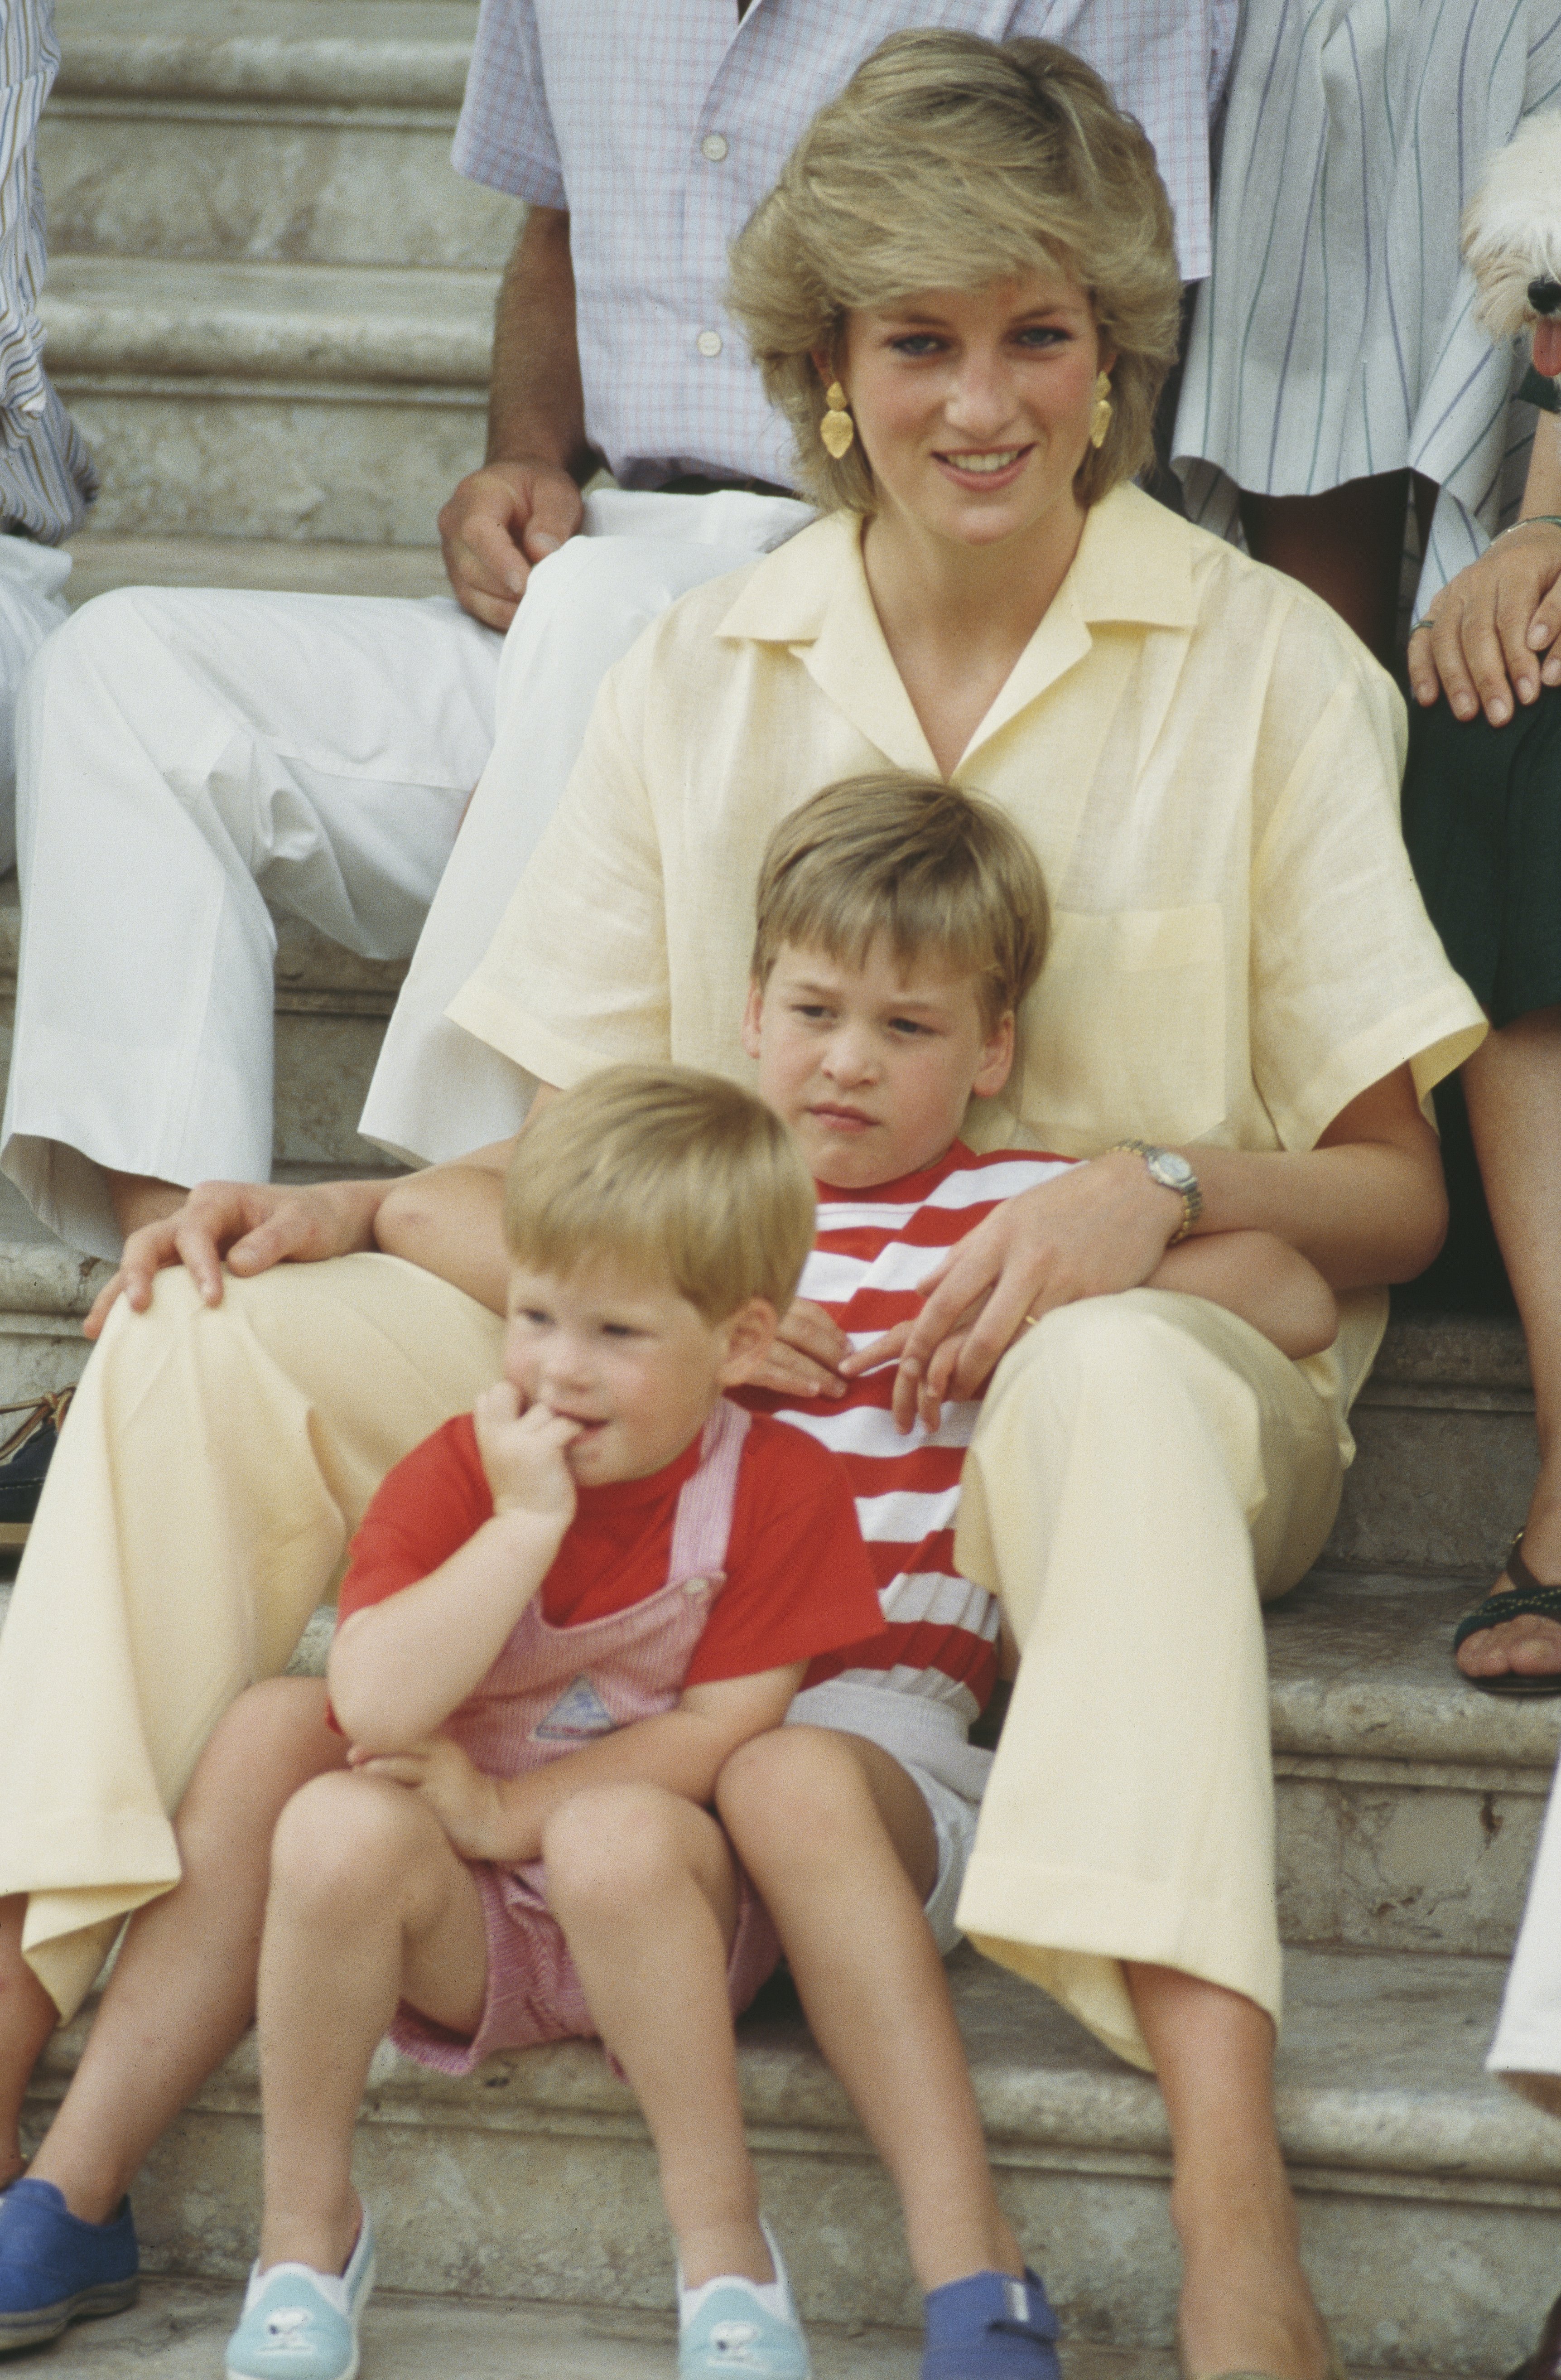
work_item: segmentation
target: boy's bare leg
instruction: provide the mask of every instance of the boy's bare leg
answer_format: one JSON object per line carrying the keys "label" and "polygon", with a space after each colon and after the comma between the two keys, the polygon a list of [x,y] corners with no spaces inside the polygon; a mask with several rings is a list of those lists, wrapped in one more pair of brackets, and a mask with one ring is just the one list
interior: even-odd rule
{"label": "boy's bare leg", "polygon": [[486,1992],[487,1955],[482,1907],[477,1886],[426,1803],[406,1788],[383,1779],[340,1772],[319,1778],[293,1797],[276,1827],[260,1971],[259,2018],[264,2131],[264,2214],[259,2259],[262,2267],[291,2260],[332,2275],[345,2270],[362,2216],[350,2175],[353,2131],[371,2058],[403,1998],[455,2033],[475,2033]]}
{"label": "boy's bare leg", "polygon": [[23,2170],[18,2130],[21,2104],[38,2059],[59,2022],[54,2003],[21,1956],[21,1938],[27,1903],[24,1895],[0,1900],[0,2189]]}
{"label": "boy's bare leg", "polygon": [[325,1687],[317,1680],[278,1679],[248,1690],[226,1712],[203,1752],[175,1821],[184,1872],[178,1886],[133,1917],[76,2075],[30,2170],[60,2188],[72,2213],[91,2222],[109,2220],[153,2143],[239,2039],[251,2020],[272,1830],[290,1796],[309,1779],[344,1764],[346,1745],[325,1723]]}
{"label": "boy's bare leg", "polygon": [[840,2079],[900,2192],[912,2261],[925,2292],[984,2270],[1023,2274],[1023,2255],[997,2200],[971,2081],[942,1963],[922,1910],[936,1875],[937,1851],[930,1817],[915,1782],[892,1756],[866,1740],[831,1730],[796,1725],[751,1740],[730,1759],[718,1783],[717,1804],[734,1846],[772,1914],[817,2045]]}
{"label": "boy's bare leg", "polygon": [[738,1904],[737,1879],[729,1850],[715,1821],[691,1803],[653,1785],[634,1785],[584,1793],[554,1814],[543,1830],[549,1899],[563,1930],[595,2021],[634,2087],[658,2151],[662,2192],[688,2287],[738,2274],[763,2284],[776,2277],[758,2219],[758,2189],[744,2137],[726,1975]]}
{"label": "boy's bare leg", "polygon": [[1171,2212],[1184,2257],[1179,2328],[1184,2366],[1191,2378],[1239,2369],[1274,2374],[1274,2380],[1324,2380],[1329,2369],[1328,2341],[1300,2261],[1298,2221],[1272,2116],[1273,2023],[1265,2012],[1245,1997],[1176,1970],[1133,1963],[1126,1969],[1129,1986],[1166,2102],[1174,2148]]}

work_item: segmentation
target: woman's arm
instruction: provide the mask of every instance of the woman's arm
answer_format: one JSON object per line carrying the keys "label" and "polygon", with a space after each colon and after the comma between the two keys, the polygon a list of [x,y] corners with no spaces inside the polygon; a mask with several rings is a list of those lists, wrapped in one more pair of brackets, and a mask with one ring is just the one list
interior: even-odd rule
{"label": "woman's arm", "polygon": [[[931,1415],[947,1397],[975,1395],[1025,1320],[1058,1305],[1140,1285],[1155,1271],[1183,1217],[1180,1196],[1155,1183],[1135,1153],[1115,1150],[1010,1200],[969,1234],[926,1281],[927,1301],[903,1348],[895,1391],[895,1415],[906,1428],[917,1409]],[[1413,1278],[1435,1255],[1446,1229],[1446,1210],[1436,1137],[1421,1114],[1407,1065],[1367,1089],[1337,1116],[1311,1152],[1252,1153],[1196,1146],[1183,1152],[1196,1168],[1204,1200],[1200,1232],[1259,1230],[1270,1232],[1308,1258],[1334,1290]],[[867,1348],[841,1366],[848,1375],[867,1366],[875,1353]]]}
{"label": "woman's arm", "polygon": [[740,1744],[781,1724],[806,1667],[800,1663],[756,1675],[688,1687],[672,1710],[619,1729],[519,1777],[504,1780],[485,1776],[448,1740],[436,1740],[390,1756],[351,1755],[352,1764],[413,1787],[430,1802],[455,1849],[466,1857],[514,1864],[540,1855],[543,1827],[552,1813],[583,1791],[611,1784],[649,1782],[703,1806],[711,1801],[720,1771]]}

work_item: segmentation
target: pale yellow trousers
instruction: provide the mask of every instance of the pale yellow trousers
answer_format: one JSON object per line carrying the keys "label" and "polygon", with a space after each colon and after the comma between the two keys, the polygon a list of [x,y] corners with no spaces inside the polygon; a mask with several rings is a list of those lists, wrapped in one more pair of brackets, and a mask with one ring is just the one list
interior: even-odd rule
{"label": "pale yellow trousers", "polygon": [[1265,1659],[1259,1600],[1292,1587],[1319,1553],[1337,1508],[1343,1463],[1332,1414],[1299,1369],[1245,1323],[1198,1298],[1144,1289],[1056,1310],[1021,1338],[995,1374],[965,1468],[955,1557],[962,1571],[998,1593],[1023,1656],[957,1915],[982,1951],[1045,1987],[1116,2052],[1142,2067],[1151,2063],[1123,1977],[1122,1961],[1167,1964],[1247,1995],[1278,2020],[1281,2001]]}
{"label": "pale yellow trousers", "polygon": [[169,1819],[214,1722],[240,1689],[284,1668],[313,1609],[332,1593],[351,1533],[385,1470],[499,1375],[501,1320],[437,1278],[394,1257],[366,1254],[319,1265],[284,1266],[248,1283],[228,1279],[222,1306],[205,1309],[183,1271],[163,1272],[147,1316],[118,1307],[88,1366],[53,1462],[0,1644],[0,1895],[30,1895],[23,1949],[65,2017],[90,1988],[121,1917],[176,1882],[180,1866]]}
{"label": "pale yellow trousers", "polygon": [[[1329,1412],[1301,1374],[1252,1330],[1200,1300],[1143,1290],[1064,1309],[1027,1333],[997,1373],[967,1465],[958,1543],[962,1567],[999,1591],[1024,1657],[986,1800],[960,1920],[988,1953],[1047,1987],[1117,2051],[1148,2062],[1120,1972],[1122,1959],[1164,1961],[1230,1985],[1278,2014],[1279,1994],[1265,1659],[1257,1596],[1293,1585],[1319,1548],[1337,1504],[1341,1463]],[[28,1893],[27,1957],[66,2016],[90,1987],[119,1919],[177,1880],[172,1813],[215,1718],[245,1684],[283,1669],[313,1608],[332,1592],[351,1532],[384,1470],[498,1375],[500,1320],[442,1281],[393,1257],[359,1256],[229,1282],[220,1308],[204,1308],[182,1272],[163,1273],[147,1317],[119,1309],[91,1361],[52,1468],[0,1646],[0,1895]]]}

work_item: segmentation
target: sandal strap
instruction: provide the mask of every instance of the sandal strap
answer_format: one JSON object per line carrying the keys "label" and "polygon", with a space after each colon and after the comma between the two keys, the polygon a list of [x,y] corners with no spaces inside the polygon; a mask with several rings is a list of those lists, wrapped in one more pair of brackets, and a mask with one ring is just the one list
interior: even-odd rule
{"label": "sandal strap", "polygon": [[1454,1634],[1453,1646],[1455,1653],[1469,1636],[1523,1615],[1561,1620],[1561,1585],[1546,1585],[1538,1580],[1519,1551],[1521,1532],[1507,1557],[1506,1569],[1515,1585],[1491,1595],[1459,1621]]}

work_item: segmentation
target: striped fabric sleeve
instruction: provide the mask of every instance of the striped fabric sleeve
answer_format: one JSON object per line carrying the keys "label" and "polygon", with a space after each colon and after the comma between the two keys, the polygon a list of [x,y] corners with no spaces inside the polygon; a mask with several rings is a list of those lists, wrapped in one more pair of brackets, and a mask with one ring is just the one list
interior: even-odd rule
{"label": "striped fabric sleeve", "polygon": [[59,64],[49,0],[7,0],[0,8],[0,528],[54,543],[79,527],[98,483],[86,447],[45,376],[37,302],[45,274],[43,200],[33,152],[37,126]]}
{"label": "striped fabric sleeve", "polygon": [[[877,1686],[948,1706],[968,1728],[985,1706],[996,1682],[999,1617],[995,1597],[956,1572],[952,1549],[962,1463],[979,1410],[975,1400],[947,1405],[935,1433],[920,1423],[902,1436],[889,1411],[895,1368],[889,1364],[855,1381],[843,1397],[798,1404],[780,1396],[744,1391],[742,1399],[809,1433],[840,1457],[848,1474],[878,1590],[883,1633],[814,1661],[806,1674],[806,1688],[832,1680]],[[917,1286],[950,1248],[1007,1199],[1065,1171],[1068,1160],[1004,1151],[979,1158],[958,1143],[936,1168],[863,1196],[821,1192],[817,1243],[798,1294],[823,1306],[857,1347],[919,1311]]]}

